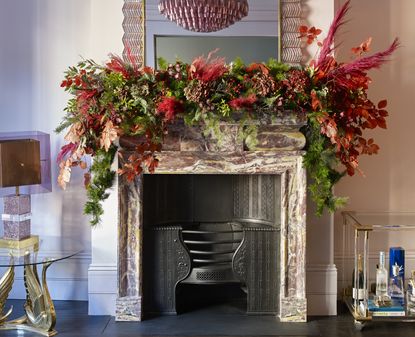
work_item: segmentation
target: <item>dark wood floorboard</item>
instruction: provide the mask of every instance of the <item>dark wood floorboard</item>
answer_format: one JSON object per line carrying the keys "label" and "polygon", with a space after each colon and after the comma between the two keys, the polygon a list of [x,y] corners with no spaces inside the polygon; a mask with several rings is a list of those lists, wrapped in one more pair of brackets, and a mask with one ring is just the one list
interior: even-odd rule
{"label": "dark wood floorboard", "polygon": [[[156,336],[190,336],[195,337],[218,336],[235,336],[258,337],[279,336],[302,337],[311,336],[334,337],[415,337],[415,323],[383,323],[379,322],[367,324],[362,332],[355,330],[352,317],[341,305],[339,309],[339,315],[335,317],[309,317],[309,323],[293,323],[283,324],[277,322],[270,317],[259,317],[239,315],[229,313],[222,315],[215,314],[206,309],[193,313],[188,313],[177,316],[166,316],[147,320],[141,323],[129,322],[115,322],[112,316],[88,316],[88,302],[66,301],[56,301],[57,321],[56,329],[61,337],[94,337],[98,336],[125,337]],[[6,309],[10,304],[14,306],[14,318],[23,315],[23,301],[19,300],[8,301]],[[19,336],[40,336],[32,333],[19,334],[15,331],[0,331],[0,337]],[[233,326],[233,331],[225,331]]]}

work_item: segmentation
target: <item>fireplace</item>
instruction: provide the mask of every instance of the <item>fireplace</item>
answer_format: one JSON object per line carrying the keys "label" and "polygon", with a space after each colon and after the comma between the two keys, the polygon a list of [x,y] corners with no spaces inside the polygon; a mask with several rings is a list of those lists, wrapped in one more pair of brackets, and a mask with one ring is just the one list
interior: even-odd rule
{"label": "fireplace", "polygon": [[[229,283],[236,282],[239,288],[247,288],[248,283],[262,282],[262,278],[252,272],[253,264],[251,260],[258,260],[259,249],[258,242],[262,242],[262,254],[268,254],[267,259],[272,266],[262,270],[271,281],[264,294],[255,295],[259,302],[262,295],[271,300],[266,309],[249,305],[256,302],[249,299],[250,294],[255,294],[255,287],[247,290],[246,312],[275,314],[282,321],[306,321],[307,305],[305,294],[305,213],[306,180],[301,150],[284,148],[280,150],[214,152],[195,150],[170,150],[161,152],[158,156],[160,162],[155,175],[141,175],[132,182],[123,179],[119,180],[118,287],[116,311],[116,320],[141,320],[147,311],[176,313],[176,290],[170,286],[170,303],[162,303],[155,307],[151,300],[152,293],[146,285],[160,268],[154,264],[171,259],[182,267],[174,272],[180,276],[175,281],[179,287],[207,287],[198,283],[197,273],[202,266],[197,260],[221,259],[232,262],[231,274],[228,266],[221,271],[217,270],[211,271],[210,277],[218,279],[223,277]],[[186,241],[201,241],[193,235],[232,231],[232,238],[215,238],[220,241],[233,241],[228,255],[212,258],[213,255],[197,259],[194,251],[202,251]],[[216,186],[232,186],[220,193],[228,195],[225,202],[213,212],[205,205],[199,211],[199,206],[188,201],[198,187],[203,189],[203,183],[212,188]],[[238,194],[243,197],[258,192],[260,183],[266,179],[273,180],[274,198],[264,198],[264,203],[255,196],[249,205],[236,210],[243,202],[234,200],[239,196],[234,190],[251,189],[249,193]],[[164,241],[171,246],[178,243],[175,256],[167,255],[147,260],[151,254],[156,254],[152,240]],[[166,186],[160,181],[169,181],[170,186],[176,184],[175,200],[168,192],[156,197],[159,192],[147,194],[150,189],[145,186]],[[237,263],[240,234],[243,240],[251,235],[249,246],[245,244],[245,251],[253,251]],[[157,216],[155,210],[147,209],[147,203],[166,209]],[[268,208],[263,205],[267,202],[273,203],[273,207]],[[208,196],[207,204],[216,199]],[[164,279],[171,276],[173,272],[168,271]],[[163,199],[170,200],[163,207]],[[149,203],[146,198],[157,198]],[[238,184],[237,179],[248,182]],[[240,276],[245,269],[245,279]],[[126,157],[131,150],[125,149]],[[217,180],[210,180],[215,175]]]}
{"label": "fireplace", "polygon": [[[213,174],[193,175],[155,175],[144,175],[143,184],[143,226],[144,230],[143,253],[143,288],[144,292],[143,307],[144,316],[152,314],[175,314],[197,304],[203,306],[215,300],[235,301],[245,296],[245,311],[250,314],[278,314],[280,221],[280,175],[238,175],[234,174],[222,175]],[[209,299],[198,298],[198,292],[209,293]],[[234,292],[235,296],[227,296]]]}

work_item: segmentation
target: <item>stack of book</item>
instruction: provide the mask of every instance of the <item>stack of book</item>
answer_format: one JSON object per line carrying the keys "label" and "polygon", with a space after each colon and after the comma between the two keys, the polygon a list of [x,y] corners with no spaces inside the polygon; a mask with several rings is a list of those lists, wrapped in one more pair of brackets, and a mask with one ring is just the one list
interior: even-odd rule
{"label": "stack of book", "polygon": [[403,300],[400,300],[392,299],[390,305],[386,306],[376,306],[375,302],[373,299],[369,299],[368,303],[368,307],[369,311],[372,315],[373,316],[383,316],[387,317],[400,316],[405,316],[405,309],[404,305]]}

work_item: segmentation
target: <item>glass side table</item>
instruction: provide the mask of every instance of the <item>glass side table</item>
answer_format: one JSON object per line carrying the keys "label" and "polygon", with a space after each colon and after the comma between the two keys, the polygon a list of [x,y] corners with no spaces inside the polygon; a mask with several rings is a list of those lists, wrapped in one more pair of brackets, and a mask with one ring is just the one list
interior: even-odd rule
{"label": "glass side table", "polygon": [[[398,213],[386,212],[377,212],[375,213],[346,211],[342,212],[343,222],[343,243],[342,264],[343,296],[344,300],[355,320],[355,327],[359,330],[363,329],[366,322],[371,321],[404,321],[415,322],[415,315],[410,313],[404,309],[404,315],[397,316],[382,314],[376,315],[369,310],[370,284],[369,247],[369,234],[374,232],[411,231],[415,231],[415,213],[407,212]],[[349,271],[346,261],[346,256],[351,253],[353,254],[353,270],[358,271],[358,257],[360,254],[362,258],[363,280],[363,295],[357,295],[352,298],[353,291],[346,281],[345,270]],[[355,271],[353,283],[359,285],[358,273]],[[377,275],[372,275],[372,279]]]}
{"label": "glass side table", "polygon": [[[7,330],[14,329],[24,331],[36,332],[45,336],[53,336],[58,332],[54,329],[56,321],[56,314],[53,302],[48,289],[46,274],[49,267],[54,262],[69,258],[81,252],[82,248],[79,242],[73,240],[56,237],[44,237],[32,236],[28,239],[20,241],[13,241],[0,239],[0,267],[5,267],[7,268],[0,280],[0,330]],[[15,267],[23,267],[24,271],[24,283],[26,291],[26,301],[24,305],[25,316],[10,321],[8,319],[12,312],[12,308],[6,309],[6,301],[14,281]],[[40,277],[37,271],[38,264],[42,266],[42,271]]]}

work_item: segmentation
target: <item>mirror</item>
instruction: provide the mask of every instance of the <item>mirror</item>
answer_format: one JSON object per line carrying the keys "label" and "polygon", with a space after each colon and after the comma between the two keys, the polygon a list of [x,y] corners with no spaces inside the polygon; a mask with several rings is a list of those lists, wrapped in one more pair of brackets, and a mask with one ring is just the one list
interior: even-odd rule
{"label": "mirror", "polygon": [[[155,53],[153,62],[157,65],[157,59],[160,57],[164,59],[169,63],[174,63],[178,59],[183,62],[190,64],[195,58],[201,55],[207,56],[212,50],[218,50],[216,56],[224,57],[226,62],[229,63],[239,57],[247,64],[266,61],[270,58],[278,58],[278,38],[265,36],[154,36],[154,47]],[[150,65],[148,61],[152,61],[147,59],[147,64]]]}
{"label": "mirror", "polygon": [[[177,57],[186,62],[190,62],[196,55],[207,54],[206,49],[211,52],[213,46],[220,43],[228,48],[227,56],[219,51],[218,56],[225,56],[228,62],[235,58],[235,53],[248,63],[252,61],[265,61],[271,57],[277,58],[286,63],[299,64],[302,58],[301,47],[301,42],[298,38],[298,28],[301,24],[301,0],[249,0],[249,12],[248,16],[231,26],[220,31],[212,33],[198,33],[187,31],[167,19],[158,12],[158,0],[124,0],[123,11],[124,15],[123,28],[124,58],[128,60],[132,57],[141,65],[155,66],[157,57],[162,57],[174,61]],[[255,54],[255,51],[261,51],[260,55]],[[234,47],[228,47],[233,43]]]}

